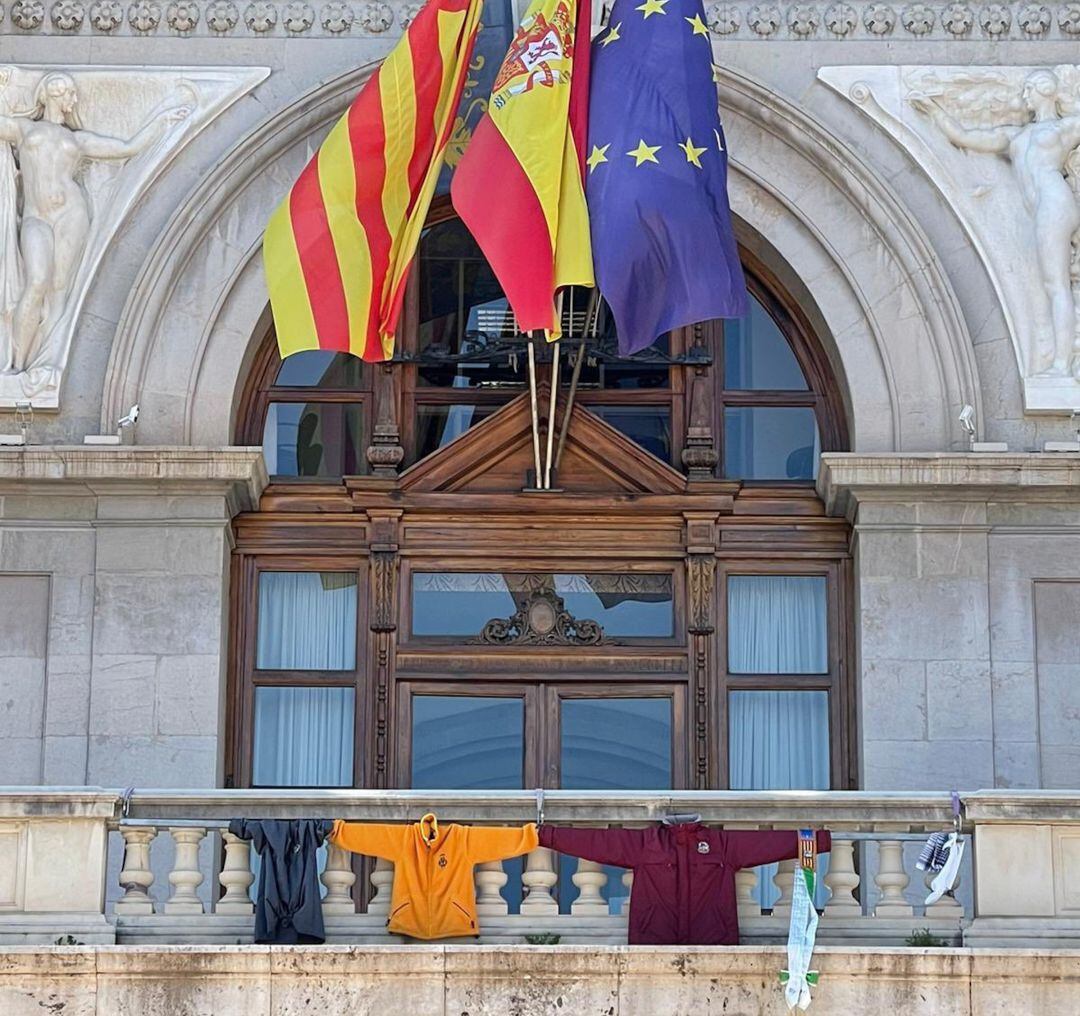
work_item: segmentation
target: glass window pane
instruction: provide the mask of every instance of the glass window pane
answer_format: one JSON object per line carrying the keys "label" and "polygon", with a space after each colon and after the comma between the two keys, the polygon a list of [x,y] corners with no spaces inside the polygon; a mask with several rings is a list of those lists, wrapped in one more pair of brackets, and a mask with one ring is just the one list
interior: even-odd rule
{"label": "glass window pane", "polygon": [[412,788],[466,789],[522,789],[524,775],[524,702],[521,698],[421,695],[412,697]]}
{"label": "glass window pane", "polygon": [[253,783],[258,786],[275,786],[350,787],[353,782],[354,688],[280,687],[257,687],[255,693]]}
{"label": "glass window pane", "polygon": [[416,457],[420,459],[442,447],[463,434],[468,430],[497,411],[498,406],[469,404],[462,403],[450,406],[417,405],[417,442]]}
{"label": "glass window pane", "polygon": [[828,672],[826,576],[756,575],[731,575],[727,580],[728,668],[731,673],[748,674],[811,674]]}
{"label": "glass window pane", "polygon": [[412,633],[417,636],[478,636],[489,619],[508,618],[524,607],[535,593],[548,591],[561,597],[567,610],[578,620],[596,620],[608,636],[670,637],[674,631],[672,579],[670,573],[561,575],[537,573],[417,573],[412,576]]}
{"label": "glass window pane", "polygon": [[[672,788],[672,705],[670,697],[650,698],[563,699],[560,704],[561,745],[560,750],[561,788],[566,789],[599,790],[663,790]],[[629,893],[622,881],[623,869],[605,865],[607,880],[600,892],[611,914],[622,914]],[[572,880],[578,861],[563,855],[560,859],[559,899],[561,912],[568,913],[578,891]]]}
{"label": "glass window pane", "polygon": [[724,388],[732,389],[808,390],[808,385],[789,344],[771,316],[766,312],[756,298],[751,298],[749,315],[741,319],[726,321],[724,325]]}
{"label": "glass window pane", "polygon": [[662,461],[670,462],[672,441],[671,428],[671,411],[669,406],[617,406],[592,404],[587,408]]}
{"label": "glass window pane", "polygon": [[502,289],[475,241],[459,220],[455,219],[431,227],[424,233],[419,250],[419,353],[461,356],[473,354],[483,357],[476,362],[421,364],[417,373],[420,385],[460,388],[504,386],[521,387],[526,382],[524,348],[515,365],[507,355],[492,363],[483,355],[488,348],[516,335],[515,323]]}
{"label": "glass window pane", "polygon": [[286,357],[281,363],[274,383],[279,386],[290,387],[306,387],[311,386],[340,389],[358,388],[361,382],[362,360],[352,355],[325,350],[305,350]]}
{"label": "glass window pane", "polygon": [[809,407],[727,407],[724,412],[724,475],[728,478],[758,480],[791,479],[812,479],[816,477],[820,452],[819,434],[814,410]]}
{"label": "glass window pane", "polygon": [[[732,790],[828,789],[830,784],[828,695],[827,691],[734,691],[729,693],[729,783]],[[766,865],[756,869],[758,876],[754,895],[762,907],[771,908],[780,895],[773,882],[777,865]],[[828,855],[821,855],[818,874],[823,878],[828,869]],[[823,906],[827,895],[822,886],[816,900],[818,906]]]}
{"label": "glass window pane", "polygon": [[655,790],[670,789],[672,785],[672,705],[669,697],[644,698],[563,699],[561,703],[561,787],[565,789],[602,790]]}
{"label": "glass window pane", "polygon": [[635,575],[595,574],[554,575],[554,591],[562,598],[567,609],[575,618],[597,620],[607,636],[637,636],[670,637],[674,630],[672,580],[670,574],[645,573]]}
{"label": "glass window pane", "polygon": [[323,572],[264,572],[259,573],[256,667],[260,669],[305,670],[350,670],[355,669],[357,597],[357,577],[355,573]]}
{"label": "glass window pane", "polygon": [[359,474],[363,469],[363,448],[361,430],[361,406],[354,404],[328,403],[271,403],[268,408],[263,437],[263,449],[268,471],[271,475],[305,477],[334,477]]}

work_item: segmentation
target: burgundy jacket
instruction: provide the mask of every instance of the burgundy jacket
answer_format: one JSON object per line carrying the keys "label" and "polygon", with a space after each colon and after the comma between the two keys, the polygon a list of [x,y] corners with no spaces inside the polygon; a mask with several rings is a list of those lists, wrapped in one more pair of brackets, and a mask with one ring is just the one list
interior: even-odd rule
{"label": "burgundy jacket", "polygon": [[[567,828],[543,825],[539,831],[539,845],[596,863],[634,869],[628,940],[631,945],[736,945],[739,940],[735,871],[798,856],[798,833],[794,831],[724,831],[697,823],[644,829]],[[818,853],[831,850],[830,832],[817,832]]]}

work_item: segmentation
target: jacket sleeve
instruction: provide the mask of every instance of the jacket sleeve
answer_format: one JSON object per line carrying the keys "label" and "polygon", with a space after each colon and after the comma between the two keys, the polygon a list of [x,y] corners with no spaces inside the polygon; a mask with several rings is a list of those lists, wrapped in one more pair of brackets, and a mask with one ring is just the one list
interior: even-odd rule
{"label": "jacket sleeve", "polygon": [[[795,858],[798,854],[798,832],[794,830],[777,831],[729,831],[724,833],[728,862],[735,868],[746,868]],[[822,853],[831,850],[831,834],[827,831],[817,831],[816,836],[817,852]]]}
{"label": "jacket sleeve", "polygon": [[538,838],[535,823],[529,823],[519,828],[494,828],[478,826],[468,826],[468,845],[470,861],[477,864],[511,858],[530,852],[538,846]]}
{"label": "jacket sleeve", "polygon": [[250,841],[256,853],[261,854],[265,843],[262,824],[259,820],[231,819],[229,826],[229,832],[242,840]]}
{"label": "jacket sleeve", "polygon": [[329,838],[332,844],[352,852],[385,859],[394,862],[402,855],[408,829],[408,825],[373,824],[336,820]]}
{"label": "jacket sleeve", "polygon": [[638,863],[645,830],[590,828],[556,827],[545,825],[539,829],[539,843],[556,851],[600,864],[631,868]]}

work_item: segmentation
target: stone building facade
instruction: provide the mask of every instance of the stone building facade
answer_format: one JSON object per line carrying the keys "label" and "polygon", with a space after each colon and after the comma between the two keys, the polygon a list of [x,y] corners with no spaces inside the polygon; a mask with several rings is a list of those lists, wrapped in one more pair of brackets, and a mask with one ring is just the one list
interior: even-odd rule
{"label": "stone building facade", "polygon": [[[558,645],[552,653],[466,645],[473,676],[502,674],[511,658],[540,685],[581,654],[597,699],[629,674],[680,675],[670,722],[671,786],[724,788],[732,782],[726,694],[775,686],[743,682],[723,662],[728,603],[721,578],[739,570],[824,575],[828,581],[828,661],[811,686],[830,695],[826,787],[874,790],[1076,787],[1080,770],[1080,651],[1073,633],[1080,602],[1080,392],[1070,343],[1080,340],[1080,237],[1060,228],[1080,215],[1080,4],[711,3],[707,7],[731,162],[731,202],[760,305],[795,353],[816,423],[811,466],[778,475],[738,475],[724,443],[743,404],[716,375],[725,333],[700,328],[672,346],[667,442],[660,453],[596,397],[574,410],[562,499],[524,494],[526,403],[478,399],[495,412],[452,441],[446,411],[433,432],[420,426],[424,365],[366,368],[351,385],[360,420],[351,464],[279,467],[280,448],[266,415],[300,394],[278,375],[259,244],[268,216],[416,7],[378,2],[13,0],[0,23],[0,221],[6,305],[0,333],[15,367],[0,378],[0,431],[12,435],[0,456],[0,784],[213,787],[256,784],[254,698],[261,687],[253,646],[258,575],[282,567],[359,576],[354,749],[345,786],[409,786],[404,683],[446,679],[449,698],[463,693],[454,649],[419,643],[407,574],[554,572],[584,558],[601,575],[669,567],[673,628],[650,647],[614,636],[608,649]],[[88,212],[86,230],[55,229],[49,325],[17,338],[17,308],[35,281],[26,263],[33,207],[14,181],[35,156],[25,137],[47,129],[36,170],[77,191]],[[559,764],[546,756],[525,762],[519,783],[557,785]],[[493,53],[516,13],[489,0]],[[107,140],[63,161],[78,125]],[[553,714],[538,706],[525,737],[539,739]],[[264,432],[275,451],[269,470],[259,443]],[[519,526],[544,535],[525,550]],[[117,430],[134,404],[138,422]],[[86,442],[120,432],[120,444]]]}

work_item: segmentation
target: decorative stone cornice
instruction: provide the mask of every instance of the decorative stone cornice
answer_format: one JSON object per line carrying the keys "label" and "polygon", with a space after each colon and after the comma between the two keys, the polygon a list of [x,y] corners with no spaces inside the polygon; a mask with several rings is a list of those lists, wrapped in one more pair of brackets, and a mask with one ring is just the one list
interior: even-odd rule
{"label": "decorative stone cornice", "polygon": [[[318,36],[329,38],[398,34],[415,16],[420,5],[411,2],[391,5],[377,0],[331,0],[318,4],[295,0],[252,0],[236,3],[231,0],[135,0],[123,5],[115,0],[58,0],[49,7],[41,0],[13,0],[6,18],[0,5],[0,34],[101,35],[128,36],[163,35],[182,38],[244,36],[257,38]],[[1075,40],[1080,38],[1080,1],[1059,4],[952,2],[943,6],[917,2],[876,2],[872,0],[775,3],[758,0],[725,0],[706,4],[706,14],[714,39],[734,38],[759,41],[850,40],[895,42],[899,40]]]}
{"label": "decorative stone cornice", "polygon": [[225,495],[234,511],[248,510],[257,506],[259,497],[268,480],[261,448],[233,447],[215,448],[136,446],[34,446],[0,448],[0,496],[21,493],[79,493],[87,495],[124,495],[168,493],[174,495]]}
{"label": "decorative stone cornice", "polygon": [[822,455],[817,487],[829,513],[853,518],[860,502],[933,499],[964,500],[1006,499],[1080,501],[1080,453],[1018,453],[826,453]]}

